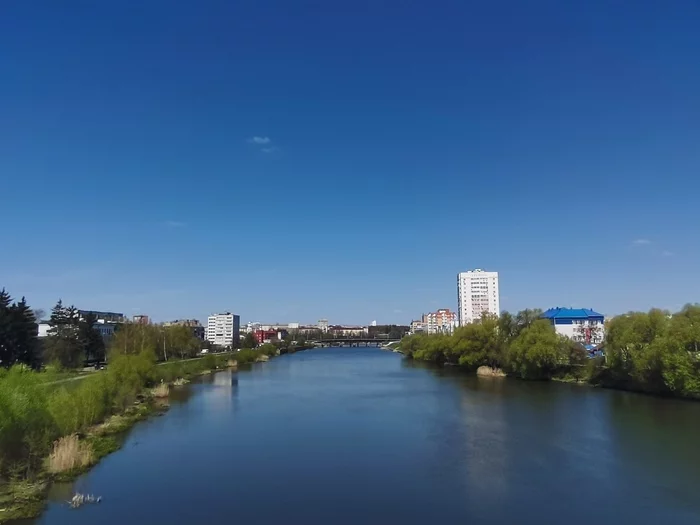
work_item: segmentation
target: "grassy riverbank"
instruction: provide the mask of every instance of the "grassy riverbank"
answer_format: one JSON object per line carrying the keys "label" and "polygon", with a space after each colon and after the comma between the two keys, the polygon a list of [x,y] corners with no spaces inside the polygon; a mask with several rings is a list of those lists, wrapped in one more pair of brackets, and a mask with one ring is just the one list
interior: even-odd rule
{"label": "grassy riverbank", "polygon": [[46,492],[51,481],[72,479],[85,472],[105,456],[119,448],[117,436],[156,411],[167,409],[168,384],[181,383],[192,377],[217,370],[265,360],[278,353],[276,348],[266,345],[259,349],[220,354],[210,354],[200,358],[157,364],[153,355],[147,352],[135,355],[120,355],[111,360],[107,368],[68,386],[55,380],[55,375],[31,370],[20,365],[8,370],[0,370],[0,523],[13,519],[37,516],[44,509]]}

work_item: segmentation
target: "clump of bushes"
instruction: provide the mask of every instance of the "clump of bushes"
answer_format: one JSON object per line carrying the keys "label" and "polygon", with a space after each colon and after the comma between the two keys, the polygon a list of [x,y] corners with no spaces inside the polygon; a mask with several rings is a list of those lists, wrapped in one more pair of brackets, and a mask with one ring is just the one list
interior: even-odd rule
{"label": "clump of bushes", "polygon": [[[155,373],[155,361],[152,354],[145,353],[136,355],[115,357],[105,372],[83,379],[75,386],[71,383],[56,388],[48,383],[42,374],[19,365],[8,370],[0,369],[0,480],[5,479],[27,478],[41,470],[43,461],[51,452],[55,457],[54,462],[64,457],[54,442],[61,443],[60,447],[66,447],[73,442],[72,435],[85,431],[89,427],[103,421],[112,414],[121,412],[133,404],[144,389],[154,383]],[[65,443],[58,438],[68,439]]]}

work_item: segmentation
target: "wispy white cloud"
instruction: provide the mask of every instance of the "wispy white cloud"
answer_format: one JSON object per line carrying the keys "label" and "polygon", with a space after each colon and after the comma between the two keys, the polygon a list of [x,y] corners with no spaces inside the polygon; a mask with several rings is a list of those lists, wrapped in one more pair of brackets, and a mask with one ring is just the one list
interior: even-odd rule
{"label": "wispy white cloud", "polygon": [[393,312],[397,314],[403,313],[403,310],[399,309],[394,309]]}
{"label": "wispy white cloud", "polygon": [[252,144],[263,145],[271,143],[271,139],[268,137],[266,137],[255,136],[249,139],[248,138],[248,142]]}
{"label": "wispy white cloud", "polygon": [[676,254],[675,253],[668,250],[664,250],[661,255],[664,257],[672,257]]}
{"label": "wispy white cloud", "polygon": [[641,238],[633,241],[632,240],[632,245],[635,246],[642,246],[651,244],[651,242],[649,239]]}
{"label": "wispy white cloud", "polygon": [[171,220],[168,220],[163,223],[165,227],[173,228],[177,228],[184,227],[186,224],[183,222]]}
{"label": "wispy white cloud", "polygon": [[265,148],[261,148],[261,152],[266,153],[272,153],[278,150],[278,148],[274,147],[269,147]]}

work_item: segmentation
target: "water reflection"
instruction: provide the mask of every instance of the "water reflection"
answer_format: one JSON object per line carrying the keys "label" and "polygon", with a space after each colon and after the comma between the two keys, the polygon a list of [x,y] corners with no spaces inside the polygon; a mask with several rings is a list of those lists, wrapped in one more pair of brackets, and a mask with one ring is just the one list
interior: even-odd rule
{"label": "water reflection", "polygon": [[688,491],[687,487],[700,487],[700,448],[697,443],[700,432],[700,421],[697,403],[677,400],[661,400],[644,395],[613,391],[608,397],[609,412],[607,421],[617,463],[629,466],[634,472],[638,486],[636,490],[646,498],[669,500],[675,505],[700,513],[700,502],[694,492]]}
{"label": "water reflection", "polygon": [[505,405],[502,401],[505,380],[499,378],[479,378],[472,382],[461,382],[462,391],[461,400],[462,419],[465,431],[465,455],[464,459],[469,490],[467,496],[473,505],[490,505],[500,500],[508,489],[508,474],[509,452],[508,444],[509,434],[508,422],[505,416]]}

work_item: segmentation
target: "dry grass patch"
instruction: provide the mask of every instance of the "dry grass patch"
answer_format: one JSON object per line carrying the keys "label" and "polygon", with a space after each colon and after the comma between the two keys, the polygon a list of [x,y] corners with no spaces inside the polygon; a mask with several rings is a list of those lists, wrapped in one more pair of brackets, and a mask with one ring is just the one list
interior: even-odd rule
{"label": "dry grass patch", "polygon": [[151,390],[153,397],[158,398],[167,398],[169,395],[169,391],[170,389],[168,383],[161,383]]}
{"label": "dry grass patch", "polygon": [[81,441],[76,433],[63,437],[54,442],[52,451],[48,458],[48,463],[47,468],[50,473],[58,473],[67,472],[77,468],[83,468],[91,464],[94,459],[92,448],[89,444]]}

